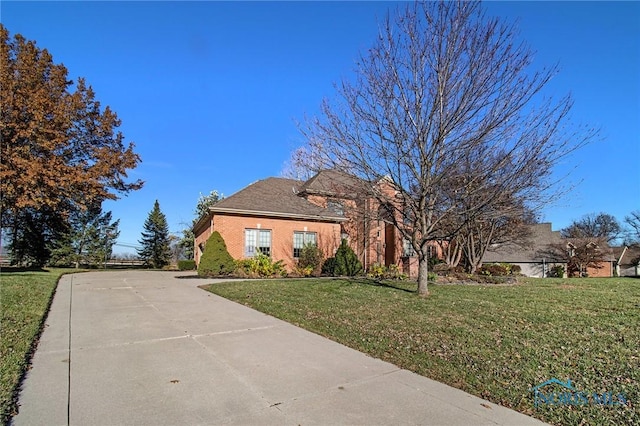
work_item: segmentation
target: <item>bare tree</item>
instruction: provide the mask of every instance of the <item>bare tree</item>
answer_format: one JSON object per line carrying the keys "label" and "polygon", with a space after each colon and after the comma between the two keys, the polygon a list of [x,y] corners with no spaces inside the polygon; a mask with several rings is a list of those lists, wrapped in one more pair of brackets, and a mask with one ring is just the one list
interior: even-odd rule
{"label": "bare tree", "polygon": [[610,250],[605,238],[598,237],[592,238],[565,238],[562,242],[549,245],[542,254],[549,260],[559,263],[567,263],[567,276],[586,276],[588,268],[594,268],[599,269],[603,267],[603,262],[605,261]]}
{"label": "bare tree", "polygon": [[622,231],[622,227],[614,216],[604,213],[590,214],[584,216],[580,219],[572,222],[569,226],[561,230],[562,236],[566,238],[599,238],[604,239],[608,244],[620,237]]}
{"label": "bare tree", "polygon": [[640,245],[640,210],[635,210],[630,213],[630,215],[626,216],[624,220],[626,225],[628,226],[626,233],[625,243],[628,245]]}
{"label": "bare tree", "polygon": [[[507,191],[512,199],[531,208],[538,208],[549,199],[549,189],[558,188],[550,175],[556,162],[594,136],[591,130],[564,127],[572,102],[568,96],[557,100],[542,98],[541,92],[557,69],[530,70],[534,55],[527,46],[517,41],[514,27],[485,17],[479,2],[419,2],[401,11],[395,19],[387,17],[373,47],[358,60],[354,81],[346,80],[336,86],[337,100],[323,102],[320,117],[308,118],[300,127],[307,140],[306,150],[313,153],[312,158],[322,158],[321,163],[348,172],[371,183],[370,191],[380,204],[394,207],[396,214],[389,215],[403,237],[411,241],[419,261],[418,294],[427,294],[428,241],[440,237],[441,226],[458,207],[447,199],[440,188],[476,196],[465,211],[469,220],[475,220],[476,213],[491,205]],[[459,162],[468,162],[475,169],[471,180],[462,179],[454,173]],[[381,191],[379,183],[384,177],[394,191]],[[474,158],[483,158],[476,165],[472,162]]]}

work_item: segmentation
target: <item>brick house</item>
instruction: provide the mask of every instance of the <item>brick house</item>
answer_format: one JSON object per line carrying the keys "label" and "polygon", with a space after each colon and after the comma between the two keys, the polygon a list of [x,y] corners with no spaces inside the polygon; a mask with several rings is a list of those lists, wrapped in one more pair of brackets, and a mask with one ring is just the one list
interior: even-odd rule
{"label": "brick house", "polygon": [[[560,231],[553,231],[551,223],[529,224],[529,237],[525,241],[505,243],[490,247],[483,257],[482,263],[486,264],[493,263],[508,263],[520,266],[523,275],[534,277],[548,277],[554,266],[562,266],[568,273],[567,257],[572,256],[575,250],[590,250],[594,252],[593,256],[598,256],[602,260],[591,266],[587,266],[581,273],[591,277],[612,277],[615,273],[615,260],[613,251],[605,242],[587,238],[574,238],[570,239],[562,237]],[[579,273],[573,270],[574,275]]]}
{"label": "brick house", "polygon": [[[304,182],[291,179],[273,177],[258,181],[213,205],[207,215],[202,217],[194,226],[195,244],[194,259],[198,264],[206,242],[213,231],[218,231],[224,239],[230,254],[235,260],[254,256],[259,252],[267,254],[275,261],[282,260],[290,271],[294,268],[300,251],[305,243],[316,243],[327,257],[333,256],[342,239],[346,238],[366,269],[375,264],[387,265],[396,264],[409,276],[417,277],[417,260],[392,224],[385,220],[391,210],[380,205],[374,198],[367,195],[370,186],[355,177],[333,170],[324,170]],[[383,180],[376,184],[381,191],[394,191]]]}

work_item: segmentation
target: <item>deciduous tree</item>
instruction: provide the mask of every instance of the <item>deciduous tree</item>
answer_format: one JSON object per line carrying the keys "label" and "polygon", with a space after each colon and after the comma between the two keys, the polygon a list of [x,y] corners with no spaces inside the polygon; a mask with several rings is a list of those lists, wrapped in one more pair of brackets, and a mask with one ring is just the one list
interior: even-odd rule
{"label": "deciduous tree", "polygon": [[[495,18],[486,18],[478,2],[452,1],[448,2],[418,2],[401,11],[395,19],[387,18],[373,47],[359,58],[354,79],[346,79],[336,86],[336,100],[322,102],[320,117],[310,117],[299,126],[307,141],[305,148],[314,164],[336,168],[359,177],[370,184],[369,192],[381,205],[392,206],[396,211],[389,216],[403,237],[411,241],[419,262],[418,293],[427,294],[429,241],[440,237],[442,225],[451,215],[465,213],[469,221],[508,192],[511,200],[530,209],[538,208],[551,198],[553,165],[594,136],[593,131],[568,125],[568,115],[573,103],[568,95],[556,100],[542,97],[542,91],[556,72],[556,68],[534,70],[532,50],[518,40],[515,28]],[[462,212],[443,195],[442,188],[467,194],[472,201]],[[459,163],[467,163],[475,170],[470,181],[457,174]],[[380,191],[378,183],[384,177],[394,191]]]}
{"label": "deciduous tree", "polygon": [[182,250],[182,254],[186,259],[194,259],[194,240],[195,238],[193,230],[193,226],[204,216],[209,213],[209,208],[225,197],[216,190],[213,190],[207,195],[200,194],[194,212],[194,218],[189,227],[182,230],[183,235],[178,244]]}
{"label": "deciduous tree", "polygon": [[62,220],[67,220],[71,212],[88,207],[105,199],[115,199],[120,194],[139,189],[142,185],[141,181],[128,181],[127,171],[136,167],[140,161],[132,143],[125,144],[124,137],[118,129],[121,123],[117,116],[108,106],[103,108],[89,85],[81,78],[74,82],[69,79],[67,70],[62,64],[55,64],[50,53],[20,35],[10,38],[8,31],[0,24],[0,94],[1,102],[0,128],[0,228],[10,228],[13,246],[38,251],[42,246],[35,246],[28,240],[21,240],[28,231],[29,218],[35,215],[47,216],[52,211]]}
{"label": "deciduous tree", "polygon": [[558,263],[566,263],[568,276],[586,276],[587,272],[587,268],[602,268],[607,256],[609,248],[605,238],[567,238],[560,243],[549,245],[543,254],[548,260]]}
{"label": "deciduous tree", "polygon": [[622,227],[615,217],[605,213],[593,214],[584,215],[581,219],[573,221],[569,226],[561,230],[562,236],[566,238],[595,238],[604,239],[608,244],[619,238],[622,232]]}
{"label": "deciduous tree", "polygon": [[640,245],[640,210],[635,210],[625,217],[625,223],[628,227],[626,231],[625,243],[628,245]]}

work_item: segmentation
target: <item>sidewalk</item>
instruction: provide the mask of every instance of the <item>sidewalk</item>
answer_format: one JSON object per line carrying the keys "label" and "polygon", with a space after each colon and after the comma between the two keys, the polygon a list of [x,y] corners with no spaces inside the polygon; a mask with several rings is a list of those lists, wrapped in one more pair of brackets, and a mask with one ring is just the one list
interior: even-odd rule
{"label": "sidewalk", "polygon": [[14,425],[192,425],[196,424],[275,425],[345,424],[354,425],[420,424],[445,425],[541,425],[539,421],[373,358],[324,338],[197,288],[212,281],[184,278],[194,273],[126,271],[86,273],[64,276],[60,282],[44,331],[20,396],[19,413],[14,419]]}

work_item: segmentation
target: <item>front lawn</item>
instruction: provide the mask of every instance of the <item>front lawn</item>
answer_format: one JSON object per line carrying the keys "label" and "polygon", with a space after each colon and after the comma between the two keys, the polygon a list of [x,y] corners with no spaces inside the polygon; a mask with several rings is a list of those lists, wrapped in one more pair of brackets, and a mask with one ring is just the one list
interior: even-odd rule
{"label": "front lawn", "polygon": [[35,342],[39,335],[59,278],[66,271],[58,269],[47,271],[6,272],[4,268],[0,275],[0,420],[2,424],[7,424],[15,407],[15,399],[20,380],[26,370]]}
{"label": "front lawn", "polygon": [[[207,290],[279,318],[391,363],[548,422],[558,424],[640,424],[640,280],[612,278],[604,279],[527,279],[515,285],[431,285],[429,298],[421,298],[414,293],[415,283],[377,283],[370,280],[322,279],[233,282],[209,285]],[[561,404],[534,403],[533,387],[552,378],[567,381],[589,398]],[[609,392],[613,397],[610,405],[591,398],[593,393],[600,396]],[[557,385],[550,385],[542,390],[549,395],[565,391]],[[619,393],[628,402],[620,406]]]}

